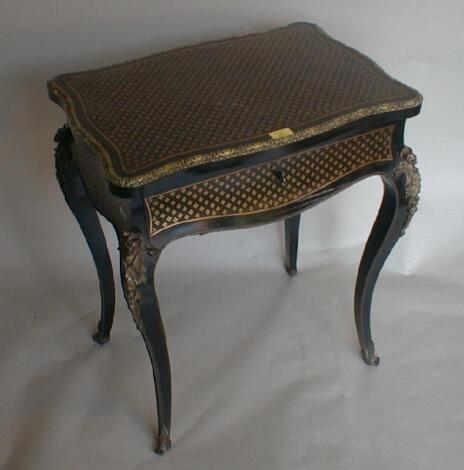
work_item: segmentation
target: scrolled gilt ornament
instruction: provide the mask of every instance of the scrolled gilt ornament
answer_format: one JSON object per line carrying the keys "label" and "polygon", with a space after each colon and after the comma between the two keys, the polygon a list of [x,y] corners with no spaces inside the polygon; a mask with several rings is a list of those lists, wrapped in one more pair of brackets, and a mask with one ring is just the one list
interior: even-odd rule
{"label": "scrolled gilt ornament", "polygon": [[121,256],[123,271],[124,294],[128,305],[138,329],[141,329],[140,314],[140,304],[142,300],[142,296],[139,287],[147,283],[147,268],[144,262],[144,255],[155,256],[157,250],[147,243],[141,233],[137,232],[126,232],[122,232]]}
{"label": "scrolled gilt ornament", "polygon": [[421,177],[418,169],[416,165],[417,163],[417,159],[410,147],[404,147],[401,151],[400,156],[401,160],[399,164],[393,172],[394,177],[399,177],[404,174],[405,181],[404,185],[405,191],[405,196],[407,207],[407,217],[403,225],[401,232],[401,236],[405,234],[406,230],[418,208],[419,196],[421,188]]}

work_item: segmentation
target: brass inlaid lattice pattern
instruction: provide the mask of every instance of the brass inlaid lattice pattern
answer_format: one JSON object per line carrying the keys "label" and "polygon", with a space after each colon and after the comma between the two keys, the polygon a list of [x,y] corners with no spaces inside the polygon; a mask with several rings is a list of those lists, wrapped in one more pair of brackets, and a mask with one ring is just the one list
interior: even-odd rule
{"label": "brass inlaid lattice pattern", "polygon": [[[96,70],[59,76],[48,83],[52,97],[66,109],[73,131],[81,134],[103,158],[108,179],[118,186],[136,186],[173,172],[200,164],[246,154],[300,140],[332,129],[364,117],[395,110],[417,107],[421,101],[420,95],[414,90],[392,79],[366,57],[330,38],[314,24],[297,23],[273,31],[191,46],[153,55],[128,63]],[[281,128],[289,128],[294,132],[282,138],[272,139],[268,134]]]}
{"label": "brass inlaid lattice pattern", "polygon": [[391,146],[393,127],[386,127],[355,137],[321,147],[287,156],[282,158],[194,184],[145,198],[150,222],[150,235],[153,236],[163,230],[178,224],[212,218],[246,215],[278,208],[300,200],[321,190],[337,180],[370,163],[392,160]]}

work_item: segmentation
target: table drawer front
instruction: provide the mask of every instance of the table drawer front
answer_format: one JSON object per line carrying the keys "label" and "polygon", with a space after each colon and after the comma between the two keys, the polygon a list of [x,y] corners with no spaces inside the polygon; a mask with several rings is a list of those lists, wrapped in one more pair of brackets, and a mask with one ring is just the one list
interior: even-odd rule
{"label": "table drawer front", "polygon": [[298,201],[318,192],[338,180],[363,167],[372,163],[393,160],[392,145],[393,125],[354,137],[316,148],[295,153],[278,159],[190,185],[147,197],[145,201],[149,217],[150,236],[154,236],[161,231],[176,225],[206,219],[245,215],[275,209]]}

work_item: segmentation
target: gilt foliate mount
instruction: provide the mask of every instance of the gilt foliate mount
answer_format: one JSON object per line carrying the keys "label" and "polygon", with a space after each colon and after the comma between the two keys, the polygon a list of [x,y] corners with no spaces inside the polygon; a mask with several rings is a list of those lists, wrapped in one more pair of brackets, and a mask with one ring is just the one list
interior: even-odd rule
{"label": "gilt foliate mount", "polygon": [[139,232],[130,232],[122,231],[120,250],[123,270],[122,271],[123,275],[124,293],[128,306],[133,316],[133,318],[138,329],[143,329],[140,317],[140,304],[142,300],[142,296],[140,288],[147,283],[147,268],[143,258],[145,256],[154,257],[159,255],[159,251],[150,245],[144,236]]}
{"label": "gilt foliate mount", "polygon": [[414,215],[418,211],[419,197],[421,189],[421,177],[417,165],[417,158],[410,147],[405,146],[400,153],[400,162],[393,172],[394,178],[404,177],[404,188],[407,207],[407,216],[401,231],[401,235],[404,235],[411,222]]}

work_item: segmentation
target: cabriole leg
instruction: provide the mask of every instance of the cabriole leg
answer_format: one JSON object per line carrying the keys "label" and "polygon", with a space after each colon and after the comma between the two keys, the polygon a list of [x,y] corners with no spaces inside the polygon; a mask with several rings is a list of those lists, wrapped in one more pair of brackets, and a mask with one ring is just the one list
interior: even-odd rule
{"label": "cabriole leg", "polygon": [[295,275],[297,272],[297,264],[298,244],[299,232],[300,218],[300,214],[294,215],[296,216],[289,217],[285,219],[285,268],[288,274],[291,276]]}
{"label": "cabriole leg", "polygon": [[396,167],[392,172],[382,177],[384,185],[384,196],[379,212],[364,250],[358,273],[355,294],[355,321],[363,359],[368,365],[378,365],[379,359],[376,355],[373,341],[371,336],[370,315],[373,290],[380,271],[386,259],[399,237],[403,235],[417,208],[420,189],[420,175],[416,166],[416,159],[410,148],[406,147],[400,152],[400,158]]}
{"label": "cabriole leg", "polygon": [[119,236],[121,255],[121,276],[125,297],[137,327],[141,333],[146,345],[152,365],[156,393],[159,435],[155,451],[160,454],[165,453],[171,446],[170,436],[171,414],[171,383],[170,366],[165,334],[154,284],[154,272],[160,252],[152,247],[144,236],[138,232],[123,232]]}
{"label": "cabriole leg", "polygon": [[66,201],[78,222],[84,235],[94,260],[99,279],[101,298],[101,317],[98,325],[98,329],[93,338],[98,344],[103,344],[109,341],[114,314],[115,302],[115,292],[112,266],[105,238],[95,209],[87,194],[78,168],[72,157],[72,153],[69,146],[72,141],[72,134],[68,128],[65,126],[59,129],[54,139],[58,144],[55,151],[56,169],[56,175]]}

